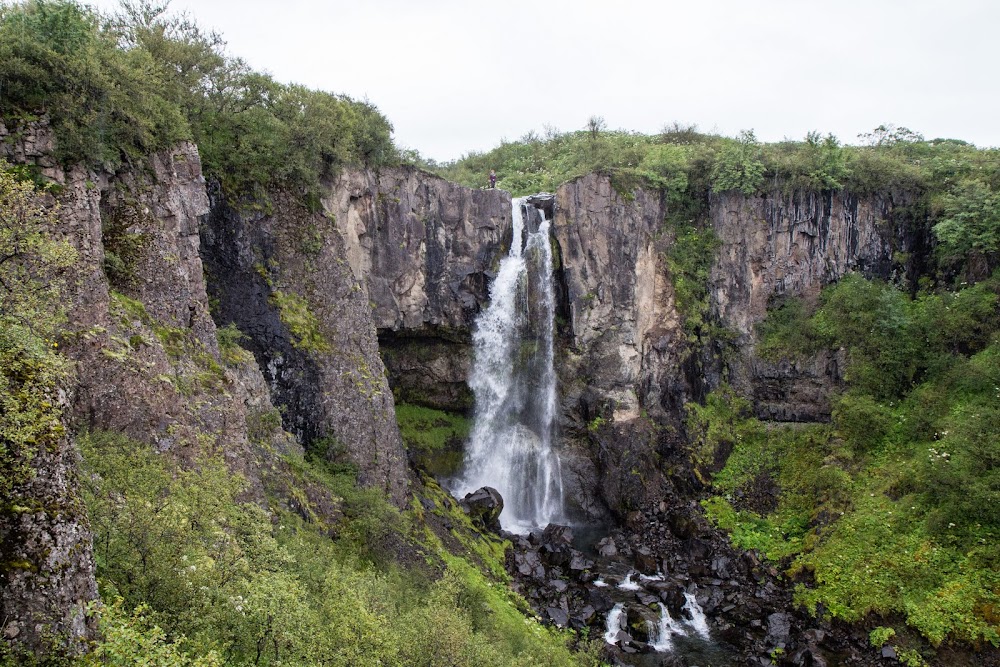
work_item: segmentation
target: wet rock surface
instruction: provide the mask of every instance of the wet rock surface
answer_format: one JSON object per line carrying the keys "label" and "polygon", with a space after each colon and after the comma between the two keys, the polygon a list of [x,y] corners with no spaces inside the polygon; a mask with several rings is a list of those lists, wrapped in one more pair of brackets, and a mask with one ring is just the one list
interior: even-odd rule
{"label": "wet rock surface", "polygon": [[469,515],[474,524],[483,529],[493,532],[499,532],[500,528],[499,518],[504,506],[503,499],[498,491],[490,487],[483,487],[466,495],[459,503],[464,512]]}
{"label": "wet rock surface", "polygon": [[[589,628],[590,637],[605,637],[608,658],[616,664],[643,665],[846,665],[871,666],[884,664],[880,650],[870,646],[865,631],[816,619],[792,603],[792,583],[752,552],[737,552],[723,535],[709,525],[696,502],[685,499],[670,487],[663,489],[666,501],[642,507],[632,521],[639,529],[615,528],[599,539],[584,544],[569,527],[549,525],[544,531],[525,536],[506,533],[512,544],[507,563],[517,588],[545,620],[578,629]],[[620,627],[610,629],[607,619],[620,608]]]}

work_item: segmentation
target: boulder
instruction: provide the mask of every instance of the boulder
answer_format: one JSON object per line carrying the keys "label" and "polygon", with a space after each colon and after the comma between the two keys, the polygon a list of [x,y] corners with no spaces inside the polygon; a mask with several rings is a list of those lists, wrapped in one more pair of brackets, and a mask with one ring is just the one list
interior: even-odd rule
{"label": "boulder", "polygon": [[595,564],[592,560],[588,559],[580,552],[573,550],[569,566],[570,570],[575,571],[584,571],[593,568]]}
{"label": "boulder", "polygon": [[465,513],[469,515],[473,523],[483,529],[499,533],[500,529],[499,517],[504,507],[503,498],[497,490],[491,487],[482,487],[466,495],[459,503]]}
{"label": "boulder", "polygon": [[782,612],[776,612],[768,616],[767,623],[767,634],[766,641],[774,645],[787,645],[790,637],[792,618],[789,614]]}
{"label": "boulder", "polygon": [[640,572],[644,574],[656,574],[658,567],[658,563],[656,558],[648,547],[641,547],[636,550],[634,560],[635,568]]}
{"label": "boulder", "polygon": [[615,558],[618,554],[618,550],[614,540],[610,537],[604,537],[597,544],[599,556],[606,558]]}
{"label": "boulder", "polygon": [[566,611],[558,607],[550,607],[552,606],[546,608],[546,612],[550,620],[559,627],[567,627],[569,623],[569,616]]}
{"label": "boulder", "polygon": [[614,606],[614,601],[608,592],[600,588],[593,588],[588,591],[588,599],[589,605],[593,607],[597,613],[603,614],[611,610]]}
{"label": "boulder", "polygon": [[572,529],[568,526],[556,524],[548,524],[544,530],[541,537],[541,544],[560,545],[564,545],[568,546],[572,544],[574,537]]}

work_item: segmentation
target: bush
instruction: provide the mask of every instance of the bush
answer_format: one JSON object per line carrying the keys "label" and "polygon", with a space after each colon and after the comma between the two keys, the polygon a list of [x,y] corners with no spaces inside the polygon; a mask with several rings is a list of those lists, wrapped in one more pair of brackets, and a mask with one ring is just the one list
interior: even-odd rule
{"label": "bush", "polygon": [[738,139],[725,142],[719,154],[712,172],[712,187],[714,192],[722,192],[736,190],[748,196],[755,194],[764,183],[765,166],[761,160],[760,145],[757,141],[753,131],[743,131]]}
{"label": "bush", "polygon": [[320,181],[348,165],[380,166],[399,162],[391,137],[392,126],[371,104],[301,86],[279,84],[270,77],[250,70],[243,61],[225,56],[220,36],[205,32],[185,15],[173,16],[146,0],[125,5],[118,15],[107,18],[71,0],[28,0],[22,4],[0,7],[0,116],[14,128],[47,113],[56,137],[56,157],[65,164],[81,163],[111,169],[192,137],[199,145],[206,175],[221,182],[227,194],[237,200],[266,199],[267,189],[279,185],[310,196],[318,190]]}
{"label": "bush", "polygon": [[[772,309],[760,330],[761,347],[779,356],[819,346],[845,347],[849,358],[848,389],[833,402],[833,428],[768,429],[766,438],[730,438],[735,447],[724,468],[713,477],[716,496],[705,503],[708,513],[740,546],[756,548],[789,566],[789,572],[803,581],[796,590],[797,602],[850,622],[872,614],[898,614],[935,646],[949,638],[1000,645],[994,611],[999,603],[997,571],[1000,557],[996,539],[1000,526],[992,509],[1000,502],[1000,446],[995,437],[1000,427],[1000,346],[995,277],[956,292],[924,292],[911,299],[893,287],[854,276],[825,289],[815,314],[809,315],[803,303],[791,301]],[[735,431],[749,434],[762,427],[716,407],[724,395],[711,397],[704,408],[692,408],[689,426],[695,433]],[[771,507],[751,503],[761,478],[773,480],[778,501]]]}

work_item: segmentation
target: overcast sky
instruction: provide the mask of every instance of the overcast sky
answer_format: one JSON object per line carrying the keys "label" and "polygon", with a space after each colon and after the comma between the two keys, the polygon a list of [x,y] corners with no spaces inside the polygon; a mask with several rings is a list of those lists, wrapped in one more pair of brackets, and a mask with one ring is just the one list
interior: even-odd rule
{"label": "overcast sky", "polygon": [[[762,140],[800,139],[809,131],[832,132],[848,144],[883,122],[907,127],[928,137],[960,138],[982,146],[1000,146],[1000,3],[996,0],[705,0],[642,2],[631,0],[516,1],[420,0],[172,0],[171,10],[187,10],[199,23],[224,35],[230,52],[280,80],[369,99],[393,122],[397,143],[440,161],[454,159],[471,150],[487,150],[505,139],[515,140],[529,131],[582,129],[590,116],[603,116],[609,128],[654,132],[673,120],[729,135],[752,128]],[[101,9],[117,6],[117,0],[89,0]]]}

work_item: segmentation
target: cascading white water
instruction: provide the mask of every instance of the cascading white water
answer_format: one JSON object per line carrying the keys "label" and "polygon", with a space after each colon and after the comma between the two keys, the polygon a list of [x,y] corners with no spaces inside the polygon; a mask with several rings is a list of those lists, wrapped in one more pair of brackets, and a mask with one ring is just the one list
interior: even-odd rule
{"label": "cascading white water", "polygon": [[675,635],[685,635],[686,633],[682,626],[675,620],[670,615],[665,605],[660,603],[660,618],[654,635],[651,635],[652,640],[649,644],[653,650],[659,652],[667,652],[672,650],[673,646],[671,637]]}
{"label": "cascading white water", "polygon": [[704,639],[710,639],[710,634],[706,617],[694,594],[685,592],[686,602],[682,609],[687,611],[691,618],[689,624],[695,631],[700,636]]}
{"label": "cascading white water", "polygon": [[622,618],[624,611],[624,605],[618,602],[609,612],[607,619],[606,631],[604,637],[606,643],[613,644],[617,643],[617,638],[619,631],[623,629]]}
{"label": "cascading white water", "polygon": [[636,573],[634,572],[629,572],[623,581],[619,583],[617,587],[622,590],[631,591],[635,591],[640,590],[641,586],[633,578]]}
{"label": "cascading white water", "polygon": [[509,253],[501,262],[490,291],[491,304],[477,318],[473,339],[475,357],[470,382],[475,398],[475,415],[462,474],[452,483],[452,491],[459,497],[484,485],[497,489],[505,501],[500,520],[506,530],[523,533],[554,522],[564,522],[562,481],[558,456],[552,448],[556,407],[556,381],[553,344],[555,301],[552,274],[553,269],[548,220],[543,218],[536,231],[525,234],[524,198],[512,202],[513,237]]}

